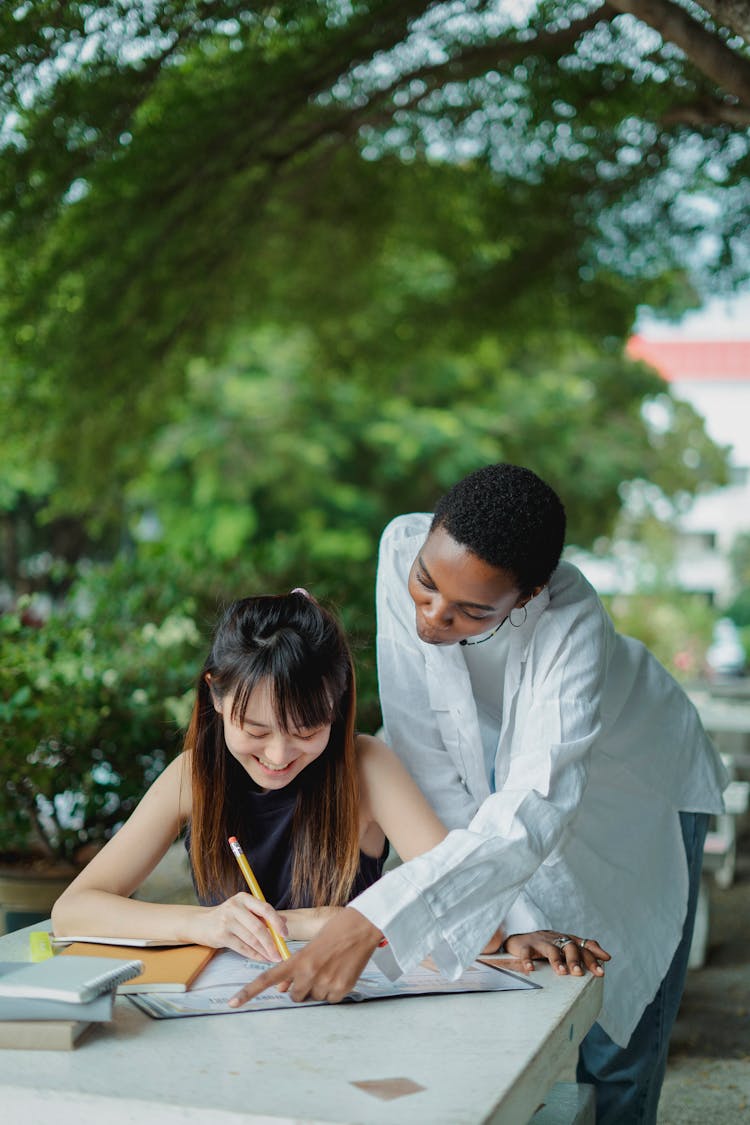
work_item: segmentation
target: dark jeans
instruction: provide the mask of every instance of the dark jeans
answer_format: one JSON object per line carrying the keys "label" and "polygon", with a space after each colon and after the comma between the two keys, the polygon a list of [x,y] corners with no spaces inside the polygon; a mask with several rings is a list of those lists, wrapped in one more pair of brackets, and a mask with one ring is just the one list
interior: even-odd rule
{"label": "dark jeans", "polygon": [[677,1015],[685,981],[695,917],[705,839],[709,817],[702,813],[679,813],[689,872],[689,899],[682,937],[669,968],[654,999],[645,1010],[626,1048],[618,1047],[598,1025],[594,1025],[581,1044],[576,1080],[595,1085],[597,1125],[655,1125],[659,1098],[666,1068],[670,1035]]}

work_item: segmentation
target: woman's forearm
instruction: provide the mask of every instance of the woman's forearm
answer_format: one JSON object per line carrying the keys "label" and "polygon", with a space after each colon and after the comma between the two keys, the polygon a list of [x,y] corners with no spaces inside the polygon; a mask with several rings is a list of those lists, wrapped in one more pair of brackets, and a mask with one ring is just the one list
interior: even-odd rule
{"label": "woman's forearm", "polygon": [[144,902],[100,890],[91,889],[78,892],[69,896],[65,892],[52,909],[53,932],[56,936],[87,935],[102,937],[133,937],[157,939],[168,941],[197,941],[196,926],[204,910],[198,906]]}
{"label": "woman's forearm", "polygon": [[312,940],[329,920],[343,908],[339,907],[320,907],[318,908],[302,908],[280,911],[288,926],[288,935],[290,940],[305,941]]}

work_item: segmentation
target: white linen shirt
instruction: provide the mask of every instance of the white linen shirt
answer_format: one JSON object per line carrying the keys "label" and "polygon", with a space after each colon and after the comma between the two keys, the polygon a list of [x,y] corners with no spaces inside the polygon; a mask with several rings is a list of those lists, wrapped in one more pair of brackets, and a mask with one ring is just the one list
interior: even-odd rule
{"label": "white linen shirt", "polygon": [[415,633],[415,608],[407,588],[408,572],[428,533],[432,516],[418,513],[392,520],[382,536],[377,580],[378,670],[385,735],[451,832],[439,846],[393,870],[351,903],[389,938],[382,968],[404,973],[430,953],[445,976],[454,978],[471,962],[501,922],[508,933],[551,928],[596,938],[614,957],[607,966],[600,1026],[623,1047],[666,973],[681,935],[687,905],[688,875],[678,811],[720,813],[727,773],[702,727],[696,711],[680,687],[640,642],[617,634],[596,593],[576,567],[562,561],[543,590],[528,603],[525,623],[512,631],[504,678],[502,723],[495,765],[495,792],[490,792],[475,705],[462,646],[428,646]]}

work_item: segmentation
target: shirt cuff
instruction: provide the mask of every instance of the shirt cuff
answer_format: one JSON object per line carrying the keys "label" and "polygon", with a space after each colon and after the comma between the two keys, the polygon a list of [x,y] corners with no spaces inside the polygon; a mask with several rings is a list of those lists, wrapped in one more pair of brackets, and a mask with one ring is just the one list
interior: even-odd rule
{"label": "shirt cuff", "polygon": [[549,928],[546,918],[537,910],[531,907],[520,893],[503,919],[502,926],[506,938],[514,934],[530,933],[537,930]]}
{"label": "shirt cuff", "polygon": [[394,981],[401,975],[403,971],[399,965],[389,945],[378,947],[372,954],[370,960],[390,981]]}
{"label": "shirt cuff", "polygon": [[[415,967],[430,953],[440,968],[438,946],[448,948],[441,937],[437,922],[424,898],[403,874],[403,868],[398,868],[386,874],[348,904],[355,909],[380,930],[388,940],[388,945],[375,950],[372,956],[373,962],[392,980]],[[453,962],[458,965],[457,959],[452,955]],[[462,971],[459,965],[457,975]]]}

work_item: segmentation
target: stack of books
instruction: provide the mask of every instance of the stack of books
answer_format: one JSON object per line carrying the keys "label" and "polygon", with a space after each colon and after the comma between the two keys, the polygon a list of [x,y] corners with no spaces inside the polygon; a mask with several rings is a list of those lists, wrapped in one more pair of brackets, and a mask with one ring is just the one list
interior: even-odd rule
{"label": "stack of books", "polygon": [[139,960],[84,956],[54,956],[39,962],[0,962],[0,1047],[27,1049],[69,1049],[75,1046],[85,1032],[94,1024],[112,1020],[114,1000],[118,986],[143,972],[143,962]]}

